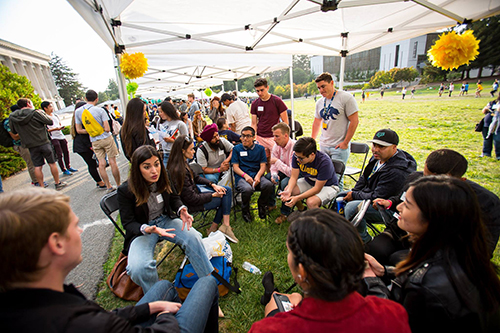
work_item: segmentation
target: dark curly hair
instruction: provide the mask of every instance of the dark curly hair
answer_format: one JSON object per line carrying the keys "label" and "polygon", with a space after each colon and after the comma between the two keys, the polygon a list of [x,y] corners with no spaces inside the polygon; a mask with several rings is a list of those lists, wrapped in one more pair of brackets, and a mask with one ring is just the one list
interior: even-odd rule
{"label": "dark curly hair", "polygon": [[295,213],[289,216],[290,224],[287,240],[288,246],[292,254],[295,265],[302,264],[308,275],[307,279],[310,285],[308,292],[311,297],[327,301],[339,301],[358,289],[364,272],[364,257],[363,244],[358,233],[349,221],[331,210],[321,209],[314,209],[299,213]]}

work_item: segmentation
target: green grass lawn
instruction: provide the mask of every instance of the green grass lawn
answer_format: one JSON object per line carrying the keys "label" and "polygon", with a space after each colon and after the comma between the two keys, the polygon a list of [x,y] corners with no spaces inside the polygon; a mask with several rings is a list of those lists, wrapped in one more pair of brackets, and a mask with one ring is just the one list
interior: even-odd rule
{"label": "green grass lawn", "polygon": [[[489,92],[490,85],[484,84],[483,98],[474,98],[475,84],[470,84],[469,97],[458,97],[459,85],[456,85],[453,97],[444,96],[438,99],[436,90],[418,90],[414,99],[410,99],[408,90],[407,99],[403,101],[397,92],[387,91],[382,101],[378,93],[371,93],[368,99],[362,104],[360,93],[356,96],[359,106],[360,123],[353,141],[365,142],[371,139],[377,130],[388,127],[396,131],[400,137],[400,148],[412,154],[418,163],[418,170],[422,170],[427,155],[435,149],[448,148],[461,152],[469,161],[469,167],[465,176],[499,195],[500,191],[500,161],[496,161],[492,158],[480,158],[482,143],[482,135],[474,131],[474,126],[482,117],[481,110],[490,99]],[[244,271],[241,266],[244,261],[248,261],[256,265],[263,272],[270,270],[274,273],[276,286],[283,292],[293,282],[287,266],[285,242],[288,224],[276,225],[273,220],[279,215],[279,211],[275,211],[268,220],[255,219],[254,223],[245,223],[239,213],[236,221],[231,217],[231,224],[241,243],[231,244],[234,256],[234,265],[240,269],[238,277],[242,291],[241,295],[230,294],[220,299],[220,306],[226,317],[220,320],[221,332],[246,332],[252,324],[263,317],[264,308],[259,301],[263,291],[261,276]],[[297,120],[303,125],[305,135],[310,134],[314,113],[314,99],[296,99],[294,106]],[[172,281],[183,257],[179,249],[175,251],[159,269],[160,278]],[[103,281],[96,299],[106,310],[130,304],[114,297]],[[110,258],[104,268],[106,274],[111,269],[122,245],[122,237],[117,233],[110,251]],[[362,163],[361,156],[350,155],[349,164],[356,166]],[[494,259],[495,263],[500,264],[500,247],[496,248]],[[165,251],[171,246],[168,242],[159,252]],[[354,186],[352,181],[346,180],[346,187]],[[200,230],[205,236],[206,227]]]}

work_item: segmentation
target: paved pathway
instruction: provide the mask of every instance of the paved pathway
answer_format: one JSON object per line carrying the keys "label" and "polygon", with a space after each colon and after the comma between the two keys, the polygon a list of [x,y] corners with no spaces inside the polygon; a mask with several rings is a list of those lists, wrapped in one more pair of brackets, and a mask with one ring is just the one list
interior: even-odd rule
{"label": "paved pathway", "polygon": [[[71,207],[80,220],[79,225],[84,230],[82,234],[82,251],[83,261],[68,276],[66,282],[81,285],[80,289],[89,299],[94,299],[97,291],[97,286],[103,277],[102,265],[108,259],[108,252],[113,234],[113,226],[99,207],[100,198],[107,192],[96,188],[95,183],[87,171],[87,167],[84,161],[78,154],[72,153],[72,141],[70,136],[66,136],[70,146],[71,166],[79,171],[70,176],[61,176],[61,180],[69,184],[61,191],[71,198]],[[31,187],[29,174],[26,170],[3,180],[3,188],[5,192]],[[122,182],[126,180],[128,173],[128,161],[121,153],[117,160],[120,170]],[[54,188],[54,181],[46,164],[43,169],[45,182],[49,183],[49,188]],[[111,183],[115,184],[109,166],[107,170]]]}

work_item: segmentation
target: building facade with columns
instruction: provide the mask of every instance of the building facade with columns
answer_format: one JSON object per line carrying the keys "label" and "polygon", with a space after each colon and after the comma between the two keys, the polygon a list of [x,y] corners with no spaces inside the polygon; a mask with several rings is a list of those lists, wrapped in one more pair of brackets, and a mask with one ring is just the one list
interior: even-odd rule
{"label": "building facade with columns", "polygon": [[35,91],[43,101],[48,101],[53,103],[56,110],[64,108],[65,106],[63,99],[60,97],[49,67],[50,56],[26,48],[9,42],[4,40],[0,39],[0,63],[8,67],[10,71],[19,75],[24,76],[30,81]]}

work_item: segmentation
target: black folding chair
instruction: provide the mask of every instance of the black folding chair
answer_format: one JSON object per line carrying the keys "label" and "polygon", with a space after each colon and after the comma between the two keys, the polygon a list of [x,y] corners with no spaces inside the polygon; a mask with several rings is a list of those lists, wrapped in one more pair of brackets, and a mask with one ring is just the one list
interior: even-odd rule
{"label": "black folding chair", "polygon": [[[216,209],[211,209],[209,210],[204,210],[199,212],[193,213],[192,214],[195,220],[198,216],[201,217],[201,222],[199,226],[196,227],[201,228],[212,222],[207,222],[206,219],[210,211],[216,211]],[[197,163],[195,162],[191,162],[190,161],[189,166],[195,175],[199,175],[203,176],[204,174],[202,167]]]}
{"label": "black folding chair", "polygon": [[[363,154],[365,155],[361,169],[349,166],[346,166],[344,174],[352,179],[356,182],[357,182],[364,169],[367,157],[370,150],[370,147],[365,143],[351,142],[351,145],[350,150],[351,154]],[[354,178],[353,176],[359,174],[358,179]]]}
{"label": "black folding chair", "polygon": [[[122,227],[116,221],[113,217],[113,213],[117,212],[119,210],[118,197],[117,191],[113,191],[103,196],[100,202],[100,206],[102,210],[105,214],[110,220],[123,237],[125,238],[125,233]],[[157,264],[156,267],[159,267],[170,253],[171,253],[177,245],[176,243],[165,255]]]}

